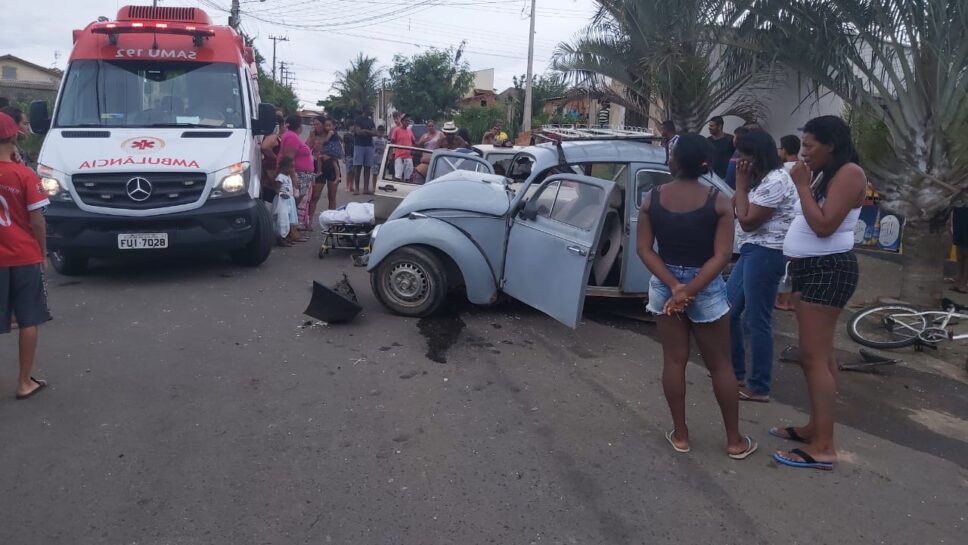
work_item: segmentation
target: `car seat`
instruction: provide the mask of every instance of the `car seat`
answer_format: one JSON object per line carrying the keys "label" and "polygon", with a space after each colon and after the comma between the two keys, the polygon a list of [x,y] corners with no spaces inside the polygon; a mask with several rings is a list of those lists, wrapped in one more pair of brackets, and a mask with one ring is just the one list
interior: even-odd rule
{"label": "car seat", "polygon": [[592,275],[590,279],[590,284],[596,286],[603,286],[606,281],[620,254],[622,247],[623,216],[622,209],[623,200],[621,191],[617,188],[609,196],[609,206],[603,226],[603,230],[592,268]]}

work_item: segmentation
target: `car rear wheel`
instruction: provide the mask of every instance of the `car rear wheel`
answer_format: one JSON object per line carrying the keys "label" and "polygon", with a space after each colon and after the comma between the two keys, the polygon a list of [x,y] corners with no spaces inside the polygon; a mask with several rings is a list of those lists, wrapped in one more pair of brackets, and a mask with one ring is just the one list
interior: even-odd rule
{"label": "car rear wheel", "polygon": [[391,311],[397,314],[414,317],[426,317],[437,311],[447,297],[448,283],[446,270],[440,259],[430,251],[415,247],[405,247],[395,251],[384,259],[371,275],[371,286],[378,300]]}
{"label": "car rear wheel", "polygon": [[85,257],[66,256],[59,250],[51,250],[49,254],[50,263],[59,274],[66,276],[75,276],[84,274],[87,270],[89,259]]}

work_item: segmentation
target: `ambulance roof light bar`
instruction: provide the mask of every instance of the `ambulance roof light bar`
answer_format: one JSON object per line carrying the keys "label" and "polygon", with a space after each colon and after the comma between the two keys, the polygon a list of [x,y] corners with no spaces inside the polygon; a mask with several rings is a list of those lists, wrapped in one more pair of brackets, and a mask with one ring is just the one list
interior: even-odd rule
{"label": "ambulance roof light bar", "polygon": [[215,35],[215,30],[207,25],[165,22],[117,21],[113,22],[102,22],[94,23],[91,27],[91,32],[95,34],[108,34],[110,45],[117,46],[119,34],[140,33],[151,33],[181,35],[192,36],[195,47],[201,47],[204,39]]}

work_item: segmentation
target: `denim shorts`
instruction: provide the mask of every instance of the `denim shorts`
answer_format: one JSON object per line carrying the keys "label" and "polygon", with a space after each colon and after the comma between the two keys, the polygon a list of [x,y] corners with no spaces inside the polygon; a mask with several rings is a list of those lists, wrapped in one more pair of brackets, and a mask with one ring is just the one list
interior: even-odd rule
{"label": "denim shorts", "polygon": [[[686,307],[686,315],[691,323],[711,323],[728,314],[730,309],[727,296],[726,285],[720,274],[713,281],[697,294],[694,301]],[[665,304],[672,295],[671,289],[655,276],[650,279],[649,288],[649,298],[647,310],[654,314],[661,315]],[[700,269],[696,267],[687,267],[667,265],[668,270],[683,284],[687,284],[695,278]]]}
{"label": "denim shorts", "polygon": [[355,146],[352,161],[354,167],[370,167],[374,162],[374,146]]}

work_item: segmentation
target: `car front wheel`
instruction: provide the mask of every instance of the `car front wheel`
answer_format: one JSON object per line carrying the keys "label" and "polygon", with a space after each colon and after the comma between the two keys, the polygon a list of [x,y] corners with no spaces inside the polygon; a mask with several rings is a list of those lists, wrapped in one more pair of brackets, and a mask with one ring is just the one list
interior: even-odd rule
{"label": "car front wheel", "polygon": [[431,252],[417,247],[404,247],[395,251],[384,259],[371,275],[371,284],[374,294],[383,305],[396,314],[414,317],[423,317],[431,315],[438,310],[446,298],[448,287],[446,270],[439,258]]}

